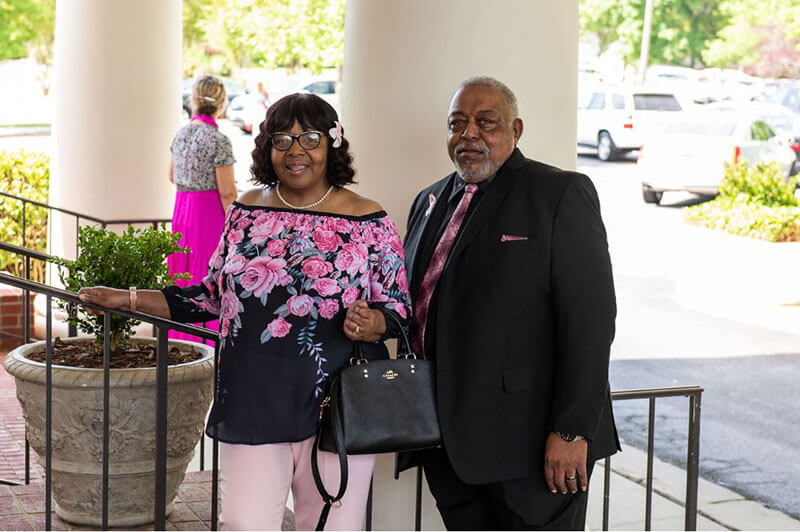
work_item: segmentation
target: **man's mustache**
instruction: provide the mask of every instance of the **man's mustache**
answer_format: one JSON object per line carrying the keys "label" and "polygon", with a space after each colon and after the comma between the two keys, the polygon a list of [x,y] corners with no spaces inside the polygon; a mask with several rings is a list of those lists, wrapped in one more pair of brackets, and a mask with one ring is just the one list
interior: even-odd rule
{"label": "man's mustache", "polygon": [[463,142],[456,145],[454,152],[458,154],[466,150],[477,151],[485,155],[488,155],[488,149],[484,146],[477,143]]}

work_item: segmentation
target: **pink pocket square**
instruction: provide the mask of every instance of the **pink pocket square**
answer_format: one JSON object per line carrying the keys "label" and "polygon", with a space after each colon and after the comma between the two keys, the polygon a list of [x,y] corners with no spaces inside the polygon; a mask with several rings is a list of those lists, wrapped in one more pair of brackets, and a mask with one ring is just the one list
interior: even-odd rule
{"label": "pink pocket square", "polygon": [[506,234],[501,235],[501,242],[518,241],[524,241],[528,240],[528,236],[522,236]]}

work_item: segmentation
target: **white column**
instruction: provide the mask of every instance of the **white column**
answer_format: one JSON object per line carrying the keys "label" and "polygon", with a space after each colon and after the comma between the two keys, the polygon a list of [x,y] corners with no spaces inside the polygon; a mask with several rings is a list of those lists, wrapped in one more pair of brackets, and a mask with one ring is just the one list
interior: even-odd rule
{"label": "white column", "polygon": [[[167,179],[170,142],[180,123],[180,86],[182,74],[182,4],[180,0],[58,0],[56,15],[54,81],[55,111],[53,129],[55,152],[50,191],[50,204],[106,219],[170,218],[175,191]],[[55,220],[52,253],[70,256],[74,253],[75,224],[68,216]]]}
{"label": "white column", "polygon": [[[475,75],[490,75],[504,82],[516,93],[525,129],[519,146],[528,157],[573,170],[576,165],[576,118],[578,27],[578,0],[541,1],[525,0],[347,0],[342,103],[343,124],[353,150],[357,168],[358,192],[381,202],[404,233],[409,205],[418,191],[454,170],[446,152],[446,115],[451,95],[461,81]],[[414,473],[405,473],[400,482],[392,480],[393,457],[379,456],[375,477],[374,529],[413,529]],[[442,526],[429,494],[424,501],[423,529],[436,529]]]}
{"label": "white column", "polygon": [[409,205],[417,191],[453,170],[446,152],[446,115],[452,93],[461,81],[475,75],[490,75],[504,82],[516,93],[525,127],[520,146],[525,156],[573,170],[576,164],[576,122],[578,29],[578,1],[482,0],[347,0],[342,102],[343,123],[355,156],[359,192],[380,201],[402,229]]}

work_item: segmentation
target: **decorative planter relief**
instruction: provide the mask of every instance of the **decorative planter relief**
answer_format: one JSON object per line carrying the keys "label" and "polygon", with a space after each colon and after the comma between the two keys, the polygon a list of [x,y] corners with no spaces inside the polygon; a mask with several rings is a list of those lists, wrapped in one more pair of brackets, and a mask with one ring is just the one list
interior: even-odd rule
{"label": "decorative planter relief", "polygon": [[[98,526],[102,525],[103,376],[103,370],[53,365],[52,374],[52,488],[56,514],[63,519],[76,524]],[[112,369],[110,377],[109,480],[109,527],[133,527],[154,521],[156,368],[139,369]],[[213,348],[171,339],[170,346],[182,344],[204,353],[203,357],[193,362],[171,366],[168,370],[167,457],[167,515],[172,511],[176,494],[203,430],[213,391]],[[26,359],[26,354],[43,350],[45,342],[37,342],[19,347],[5,357],[5,369],[15,377],[17,396],[22,406],[29,440],[43,467],[45,463],[45,364]],[[66,342],[91,342],[84,338],[64,340]],[[137,339],[139,343],[155,343],[155,339]]]}

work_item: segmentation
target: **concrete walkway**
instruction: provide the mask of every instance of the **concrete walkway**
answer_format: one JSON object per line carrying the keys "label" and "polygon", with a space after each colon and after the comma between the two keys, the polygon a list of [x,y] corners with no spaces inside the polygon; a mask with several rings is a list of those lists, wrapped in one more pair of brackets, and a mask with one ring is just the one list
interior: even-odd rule
{"label": "concrete walkway", "polygon": [[[800,522],[722,487],[700,479],[697,530],[800,530]],[[644,530],[646,454],[630,447],[612,458],[609,522],[610,530]],[[0,478],[20,482],[24,480],[24,425],[20,408],[16,398],[13,378],[0,369]],[[44,487],[42,470],[32,454],[31,485],[0,486],[0,530],[44,530]],[[685,471],[657,460],[654,465],[654,488],[652,522],[652,530],[682,530],[684,522],[683,502],[686,482]],[[166,530],[208,530],[210,524],[211,472],[189,472],[180,488],[174,511],[168,517]],[[603,465],[599,464],[592,476],[587,526],[591,530],[600,530],[602,526],[603,492]],[[432,506],[426,503],[422,527],[429,530],[442,530],[441,521]],[[52,524],[53,530],[90,530],[65,523],[53,515]],[[376,502],[375,529],[386,519],[378,514],[386,505]],[[288,512],[283,530],[293,529],[293,520]],[[0,363],[5,356],[0,352]],[[139,529],[152,529],[151,525]]]}
{"label": "concrete walkway", "polygon": [[[800,530],[800,522],[778,511],[770,509],[755,501],[749,500],[730,490],[700,478],[698,484],[698,507],[697,530]],[[613,456],[611,462],[611,482],[609,512],[609,530],[644,530],[646,486],[646,453],[628,446],[623,452]],[[683,530],[685,514],[683,504],[686,486],[686,475],[684,470],[656,459],[654,463],[654,484],[651,530]],[[603,488],[604,471],[601,462],[593,473],[590,488],[590,500],[587,521],[587,529],[602,530]]]}

